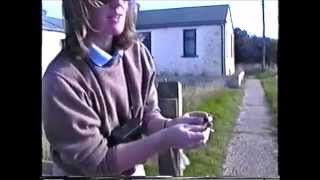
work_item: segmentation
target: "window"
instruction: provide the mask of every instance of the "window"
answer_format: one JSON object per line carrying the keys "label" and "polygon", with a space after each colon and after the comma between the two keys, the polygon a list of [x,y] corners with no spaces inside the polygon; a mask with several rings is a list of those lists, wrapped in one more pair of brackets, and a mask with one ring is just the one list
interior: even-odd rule
{"label": "window", "polygon": [[151,32],[141,32],[141,34],[143,37],[143,43],[147,48],[150,52],[151,53],[152,52],[151,49]]}
{"label": "window", "polygon": [[183,38],[184,42],[183,43],[184,53],[184,57],[195,57],[196,55],[196,29],[188,29],[183,31]]}

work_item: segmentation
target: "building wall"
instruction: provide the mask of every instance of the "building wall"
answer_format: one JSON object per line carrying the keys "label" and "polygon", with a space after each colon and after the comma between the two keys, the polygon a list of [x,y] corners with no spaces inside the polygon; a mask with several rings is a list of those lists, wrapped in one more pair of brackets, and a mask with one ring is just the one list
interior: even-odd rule
{"label": "building wall", "polygon": [[[158,73],[162,73],[180,75],[196,75],[219,76],[221,75],[221,29],[219,25],[212,25],[210,26],[195,26],[183,27],[169,28],[155,29],[139,30],[139,32],[151,32],[151,52],[155,60],[156,67]],[[197,57],[183,57],[183,29],[196,29],[196,51]]]}
{"label": "building wall", "polygon": [[43,30],[42,33],[42,75],[43,75],[49,63],[51,62],[61,49],[61,45],[60,40],[65,38],[65,34],[61,32],[49,31]]}
{"label": "building wall", "polygon": [[234,50],[234,35],[231,18],[230,13],[230,11],[228,11],[226,20],[225,29],[225,75],[230,75],[234,74],[235,70]]}

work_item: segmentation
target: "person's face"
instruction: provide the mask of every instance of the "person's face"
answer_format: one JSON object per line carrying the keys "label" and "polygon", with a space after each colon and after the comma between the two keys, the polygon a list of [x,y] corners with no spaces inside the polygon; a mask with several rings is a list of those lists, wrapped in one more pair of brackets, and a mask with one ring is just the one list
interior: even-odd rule
{"label": "person's face", "polygon": [[99,31],[99,34],[104,35],[110,35],[115,36],[119,35],[123,32],[128,8],[128,0],[99,0],[104,3],[104,5],[98,8],[94,8],[91,15],[90,22],[92,24],[93,28]]}

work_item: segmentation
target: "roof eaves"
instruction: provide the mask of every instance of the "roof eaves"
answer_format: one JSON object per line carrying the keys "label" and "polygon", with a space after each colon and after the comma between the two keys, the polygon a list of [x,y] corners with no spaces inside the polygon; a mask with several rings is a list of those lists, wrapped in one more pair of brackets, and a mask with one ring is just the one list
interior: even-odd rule
{"label": "roof eaves", "polygon": [[65,33],[63,29],[55,28],[51,28],[43,27],[42,30],[50,31],[54,32],[58,32]]}
{"label": "roof eaves", "polygon": [[228,10],[230,12],[230,16],[232,27],[233,31],[234,30],[233,19],[232,18],[231,9],[229,5]]}
{"label": "roof eaves", "polygon": [[204,21],[186,22],[169,23],[153,24],[147,24],[137,25],[137,29],[146,29],[161,28],[178,27],[194,26],[207,25],[217,25],[224,24],[225,22],[225,20],[217,20],[215,21]]}

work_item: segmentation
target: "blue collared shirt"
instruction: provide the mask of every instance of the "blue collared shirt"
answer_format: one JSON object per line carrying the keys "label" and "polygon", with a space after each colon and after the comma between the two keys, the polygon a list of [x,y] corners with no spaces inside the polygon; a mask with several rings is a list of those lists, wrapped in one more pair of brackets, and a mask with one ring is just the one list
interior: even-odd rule
{"label": "blue collared shirt", "polygon": [[94,44],[93,43],[89,49],[88,55],[90,59],[96,66],[101,67],[107,67],[112,65],[115,61],[119,61],[123,56],[123,50],[119,50],[117,51],[112,55],[111,55],[100,48]]}

